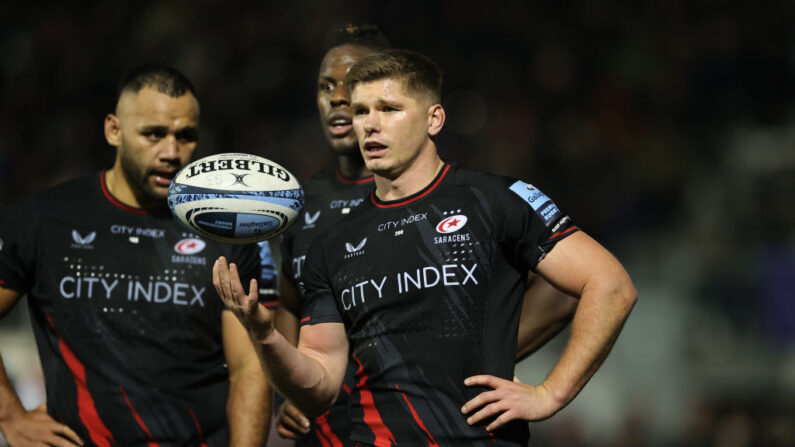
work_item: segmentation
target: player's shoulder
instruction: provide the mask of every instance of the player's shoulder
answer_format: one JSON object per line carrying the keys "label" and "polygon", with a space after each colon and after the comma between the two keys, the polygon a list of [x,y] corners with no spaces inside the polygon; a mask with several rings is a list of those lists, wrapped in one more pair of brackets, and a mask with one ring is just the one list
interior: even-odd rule
{"label": "player's shoulder", "polygon": [[510,190],[511,186],[519,180],[506,176],[475,169],[466,168],[450,164],[451,184],[456,185],[461,185],[491,193],[502,193]]}
{"label": "player's shoulder", "polygon": [[322,188],[333,183],[336,179],[336,165],[332,162],[326,164],[319,170],[315,172],[307,178],[300,182],[305,190],[309,188]]}
{"label": "player's shoulder", "polygon": [[24,213],[31,216],[45,214],[53,210],[63,209],[75,205],[85,203],[90,191],[95,188],[99,188],[99,174],[97,173],[88,176],[71,179],[35,192],[29,195],[19,199],[7,207],[5,213],[13,214]]}

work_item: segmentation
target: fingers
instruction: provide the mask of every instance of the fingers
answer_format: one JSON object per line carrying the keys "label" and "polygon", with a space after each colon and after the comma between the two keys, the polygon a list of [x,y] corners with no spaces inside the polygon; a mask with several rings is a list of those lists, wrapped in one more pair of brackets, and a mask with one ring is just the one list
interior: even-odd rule
{"label": "fingers", "polygon": [[74,445],[74,444],[82,446],[83,442],[81,438],[72,429],[65,425],[61,424],[57,424],[54,428],[54,432],[72,441],[63,445]]}
{"label": "fingers", "polygon": [[486,405],[499,399],[498,395],[492,391],[488,391],[479,394],[475,397],[469,401],[460,409],[463,414],[467,414],[478,409]]}
{"label": "fingers", "polygon": [[[54,435],[49,436],[47,440],[48,445],[51,445],[57,447],[68,447],[83,446],[82,442],[74,442],[70,439],[60,436]],[[58,432],[54,430],[54,434]]]}
{"label": "fingers", "polygon": [[288,404],[285,408],[285,416],[294,422],[295,428],[303,433],[308,433],[310,426],[310,422],[306,416],[299,410],[295,406]]}
{"label": "fingers", "polygon": [[291,439],[297,439],[303,434],[310,432],[310,424],[308,419],[294,406],[286,402],[279,411],[277,423],[277,432],[282,438]]}
{"label": "fingers", "polygon": [[490,375],[475,375],[477,376],[472,376],[464,380],[464,384],[467,386],[484,386],[492,388],[497,388],[501,384],[508,381],[504,379]]}
{"label": "fingers", "polygon": [[467,423],[470,425],[474,425],[479,423],[487,419],[491,418],[500,413],[508,409],[503,406],[501,401],[497,401],[489,404],[484,407],[467,418]]}
{"label": "fingers", "polygon": [[228,263],[225,257],[221,256],[216,261],[213,267],[213,285],[224,303],[231,309],[235,307],[241,307],[248,313],[255,309],[255,305],[258,300],[258,292],[256,279],[252,278],[250,282],[249,295],[246,294],[241,282],[238,269],[235,263]]}

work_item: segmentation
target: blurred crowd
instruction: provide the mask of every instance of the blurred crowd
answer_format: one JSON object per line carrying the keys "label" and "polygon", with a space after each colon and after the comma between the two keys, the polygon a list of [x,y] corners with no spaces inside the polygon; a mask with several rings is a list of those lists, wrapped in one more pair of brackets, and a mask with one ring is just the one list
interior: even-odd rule
{"label": "blurred crowd", "polygon": [[[444,105],[449,119],[438,141],[443,156],[458,163],[532,181],[624,262],[639,289],[640,300],[610,359],[575,404],[551,420],[533,424],[533,446],[795,446],[795,160],[795,6],[784,1],[720,5],[714,2],[558,2],[530,5],[525,2],[319,2],[304,0],[295,3],[191,1],[54,3],[43,7],[7,2],[0,9],[0,211],[18,197],[111,165],[114,151],[103,142],[102,119],[115,103],[116,82],[127,68],[154,59],[182,69],[196,84],[202,108],[199,156],[220,152],[249,152],[273,159],[304,178],[328,161],[315,106],[316,71],[328,37],[347,22],[379,24],[395,45],[423,51],[433,57],[445,71]],[[0,324],[0,351],[25,360],[31,351],[22,309]],[[6,359],[6,366],[35,402],[29,361]],[[542,375],[552,366],[532,357],[516,371]],[[546,349],[560,349],[564,340]]]}

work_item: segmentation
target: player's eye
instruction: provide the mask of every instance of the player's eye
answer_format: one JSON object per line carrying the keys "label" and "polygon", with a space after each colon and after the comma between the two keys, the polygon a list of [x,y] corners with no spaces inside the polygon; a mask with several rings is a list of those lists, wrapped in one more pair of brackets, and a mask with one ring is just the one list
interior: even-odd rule
{"label": "player's eye", "polygon": [[322,92],[331,92],[334,88],[334,87],[331,83],[327,82],[324,82],[319,85],[319,90]]}
{"label": "player's eye", "polygon": [[153,140],[158,140],[164,138],[166,135],[166,131],[161,129],[149,129],[144,131],[143,130],[142,135],[148,139]]}
{"label": "player's eye", "polygon": [[184,129],[180,130],[175,133],[175,137],[183,144],[196,142],[198,139],[198,133],[196,129],[191,128],[189,129]]}
{"label": "player's eye", "polygon": [[354,115],[364,115],[370,112],[369,111],[367,108],[363,107],[358,107],[353,110]]}

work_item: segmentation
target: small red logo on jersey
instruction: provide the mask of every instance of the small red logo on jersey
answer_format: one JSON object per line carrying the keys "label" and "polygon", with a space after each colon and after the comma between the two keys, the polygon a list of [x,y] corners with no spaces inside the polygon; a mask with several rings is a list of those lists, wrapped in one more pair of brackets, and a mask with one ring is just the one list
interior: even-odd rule
{"label": "small red logo on jersey", "polygon": [[455,232],[462,228],[467,222],[467,217],[463,215],[457,215],[448,217],[441,221],[436,227],[436,231],[443,234],[446,234]]}
{"label": "small red logo on jersey", "polygon": [[188,238],[180,240],[174,247],[174,250],[178,253],[185,255],[190,255],[198,253],[202,251],[206,246],[206,244],[203,240],[195,238]]}

